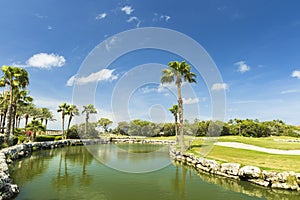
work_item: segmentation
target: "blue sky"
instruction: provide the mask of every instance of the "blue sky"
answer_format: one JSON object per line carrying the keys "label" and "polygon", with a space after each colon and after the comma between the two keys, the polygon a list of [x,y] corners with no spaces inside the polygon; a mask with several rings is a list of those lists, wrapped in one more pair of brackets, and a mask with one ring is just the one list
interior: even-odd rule
{"label": "blue sky", "polygon": [[[0,59],[2,65],[18,65],[26,68],[30,74],[30,93],[35,99],[35,104],[40,107],[47,107],[54,111],[57,121],[49,124],[50,128],[60,128],[60,117],[55,111],[58,105],[64,102],[72,103],[74,84],[87,84],[91,82],[97,83],[97,88],[94,92],[95,98],[90,100],[99,109],[96,118],[108,117],[116,121],[140,118],[155,121],[172,121],[172,116],[167,109],[176,103],[176,91],[173,86],[163,87],[157,82],[138,85],[126,100],[114,93],[121,80],[127,80],[125,87],[132,79],[126,79],[128,72],[145,67],[140,65],[151,63],[158,63],[165,66],[170,61],[182,58],[169,52],[152,49],[146,49],[132,52],[122,56],[105,69],[99,70],[80,78],[76,75],[88,54],[100,43],[106,41],[113,42],[114,35],[127,30],[148,27],[159,27],[178,31],[190,37],[202,45],[217,65],[223,80],[212,88],[207,86],[198,72],[198,85],[184,85],[183,90],[186,119],[193,120],[196,116],[200,119],[210,119],[212,110],[210,90],[224,90],[226,94],[226,120],[233,118],[257,118],[261,120],[281,119],[290,124],[300,125],[300,61],[299,55],[300,49],[300,2],[296,0],[283,1],[253,0],[234,1],[220,0],[201,1],[197,0],[180,1],[176,0],[128,1],[81,0],[71,1],[45,0],[41,1],[3,0],[0,3]],[[113,108],[112,102],[119,102],[117,106],[128,104],[127,118]],[[148,71],[145,77],[139,76],[142,81],[151,75]]]}

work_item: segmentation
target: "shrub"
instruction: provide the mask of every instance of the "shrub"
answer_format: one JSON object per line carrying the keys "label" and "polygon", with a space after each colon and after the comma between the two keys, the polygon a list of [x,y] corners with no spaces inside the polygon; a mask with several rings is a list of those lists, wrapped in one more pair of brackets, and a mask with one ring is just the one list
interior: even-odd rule
{"label": "shrub", "polygon": [[57,136],[53,135],[37,135],[36,138],[36,142],[53,141],[54,141]]}
{"label": "shrub", "polygon": [[17,138],[18,138],[18,143],[23,143],[26,139],[27,138],[23,135],[19,135]]}
{"label": "shrub", "polygon": [[55,136],[55,140],[54,138],[55,141],[62,140],[62,136]]}

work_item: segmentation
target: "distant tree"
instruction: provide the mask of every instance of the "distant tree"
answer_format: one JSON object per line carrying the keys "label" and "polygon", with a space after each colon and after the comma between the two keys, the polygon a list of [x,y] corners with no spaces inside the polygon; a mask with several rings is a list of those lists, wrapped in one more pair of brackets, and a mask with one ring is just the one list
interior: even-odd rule
{"label": "distant tree", "polygon": [[61,112],[62,116],[61,114],[62,118],[62,136],[63,140],[65,138],[64,129],[65,115],[69,114],[68,113],[68,110],[70,106],[71,105],[69,105],[66,103],[62,103],[59,107],[57,111],[57,112]]}
{"label": "distant tree", "polygon": [[68,139],[68,134],[71,122],[73,117],[76,115],[78,116],[79,115],[79,111],[77,107],[75,106],[77,105],[70,105],[67,109],[66,113],[67,113],[68,116],[69,114],[69,118],[67,128],[67,137]]}
{"label": "distant tree", "polygon": [[45,131],[45,128],[40,121],[34,120],[26,126],[26,131],[31,131],[33,132],[33,136],[32,138],[34,142],[36,138],[36,133],[40,131]]}
{"label": "distant tree", "polygon": [[175,129],[176,143],[178,143],[178,105],[176,104],[177,105],[173,105],[170,109],[169,107],[169,111],[173,114],[175,125]]}
{"label": "distant tree", "polygon": [[108,127],[114,122],[107,118],[100,118],[102,119],[98,120],[97,125],[103,128],[106,133],[108,132]]}
{"label": "distant tree", "polygon": [[85,119],[86,120],[85,122],[86,126],[85,124],[85,135],[87,135],[88,127],[89,119],[89,115],[92,114],[96,114],[97,112],[97,111],[93,104],[91,104],[83,106],[83,108],[82,115],[84,112],[86,116]]}

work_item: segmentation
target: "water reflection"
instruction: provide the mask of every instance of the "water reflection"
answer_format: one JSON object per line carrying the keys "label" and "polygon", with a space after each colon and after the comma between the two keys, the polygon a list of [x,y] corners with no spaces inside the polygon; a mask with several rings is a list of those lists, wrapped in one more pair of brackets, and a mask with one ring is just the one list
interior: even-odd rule
{"label": "water reflection", "polygon": [[131,173],[145,173],[158,170],[168,166],[171,162],[168,154],[169,150],[168,146],[164,145],[142,144],[107,144],[109,145],[103,144],[100,149],[98,146],[88,146],[87,148],[90,153],[99,161],[109,167],[115,169],[119,171]]}
{"label": "water reflection", "polygon": [[[97,161],[91,152],[101,156],[104,161],[110,163],[117,162],[123,165],[129,165],[133,168],[140,165],[149,165],[150,162],[169,162],[168,153],[157,151],[152,147],[147,147],[143,150],[140,146],[121,146],[121,149],[115,145],[97,145],[90,147],[89,151],[84,147],[73,147],[35,152],[31,157],[16,161],[10,166],[11,174],[15,181],[20,186],[21,192],[17,199],[52,199],[107,199],[111,200],[126,199],[140,199],[147,200],[158,199],[177,200],[206,199],[229,199],[233,200],[246,199],[274,199],[293,200],[300,199],[299,193],[290,191],[268,189],[256,186],[246,182],[234,180],[197,171],[191,168],[178,163],[174,163],[160,170],[149,173],[137,174],[125,173],[114,170]],[[132,156],[132,154],[137,154],[144,155],[140,157]],[[151,158],[152,152],[156,152],[155,156]],[[128,151],[133,152],[144,152],[142,153],[128,153]]]}

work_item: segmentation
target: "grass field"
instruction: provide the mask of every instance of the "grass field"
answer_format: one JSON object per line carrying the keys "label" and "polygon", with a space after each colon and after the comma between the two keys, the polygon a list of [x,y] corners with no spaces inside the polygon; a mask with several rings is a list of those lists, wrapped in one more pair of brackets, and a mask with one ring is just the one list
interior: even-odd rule
{"label": "grass field", "polygon": [[[220,137],[219,136],[218,141],[223,142],[239,142],[243,143],[257,146],[261,147],[277,149],[286,150],[300,150],[300,142],[288,142],[285,140],[290,140],[288,139],[294,140],[298,138],[287,137],[281,136],[280,137],[276,136],[263,138],[252,138],[248,137],[232,136],[223,136],[225,137]],[[283,140],[284,141],[279,141],[279,140]],[[298,139],[299,141],[300,139],[300,138]]]}
{"label": "grass field", "polygon": [[214,146],[213,148],[206,157],[212,159],[222,162],[230,162],[239,163],[243,165],[250,165],[259,167],[266,170],[287,171],[291,171],[300,172],[300,156],[290,155],[281,155],[269,154],[261,152],[253,151],[249,150],[237,149],[225,147],[218,146]]}

